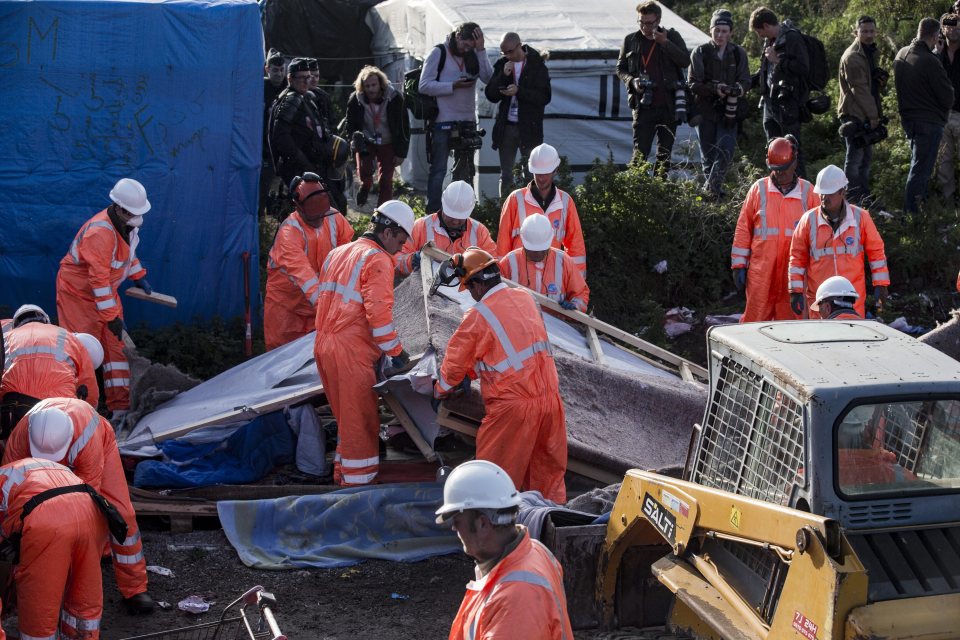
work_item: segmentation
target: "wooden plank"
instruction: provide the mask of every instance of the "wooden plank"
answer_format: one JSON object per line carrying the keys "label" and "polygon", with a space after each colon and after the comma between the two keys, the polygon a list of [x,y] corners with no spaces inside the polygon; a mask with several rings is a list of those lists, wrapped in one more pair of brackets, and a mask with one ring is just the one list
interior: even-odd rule
{"label": "wooden plank", "polygon": [[441,425],[462,434],[475,438],[479,428],[477,423],[452,413],[442,404],[438,412],[437,422]]}
{"label": "wooden plank", "polygon": [[586,332],[587,342],[594,359],[599,365],[605,365],[605,360],[601,345],[595,329],[588,326]]}
{"label": "wooden plank", "polygon": [[155,292],[148,294],[140,288],[134,286],[126,289],[125,294],[129,297],[140,300],[144,300],[172,308],[176,308],[178,304],[177,298],[166,294]]}
{"label": "wooden plank", "polygon": [[321,495],[343,488],[337,485],[320,485],[286,484],[284,485],[218,485],[179,490],[166,496],[159,496],[159,498],[200,499],[213,501],[228,500],[248,500],[271,499],[293,496]]}
{"label": "wooden plank", "polygon": [[437,454],[424,438],[414,422],[398,399],[386,389],[384,388],[379,390],[381,396],[407,433],[428,462],[435,462],[437,459]]}
{"label": "wooden plank", "polygon": [[156,501],[142,502],[134,499],[132,504],[138,516],[207,516],[218,517],[216,502],[207,501],[195,503],[162,502]]}

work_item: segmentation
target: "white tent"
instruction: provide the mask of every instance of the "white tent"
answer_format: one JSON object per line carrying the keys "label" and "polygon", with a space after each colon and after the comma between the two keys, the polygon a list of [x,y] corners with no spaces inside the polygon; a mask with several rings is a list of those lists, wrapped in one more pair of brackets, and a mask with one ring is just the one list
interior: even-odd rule
{"label": "white tent", "polygon": [[[544,0],[460,0],[455,7],[440,0],[389,0],[370,9],[366,20],[373,33],[372,48],[376,63],[395,83],[402,84],[403,72],[416,67],[434,45],[442,42],[458,23],[476,21],[484,31],[487,53],[493,62],[499,57],[498,40],[507,30],[519,33],[524,43],[550,55],[547,63],[552,82],[552,100],[545,112],[545,141],[555,146],[562,156],[566,156],[579,180],[597,157],[604,160],[612,154],[614,161],[625,165],[632,153],[631,115],[624,86],[616,75],[617,54],[627,33],[637,30],[635,0],[559,0],[552,2]],[[414,121],[411,151],[400,172],[404,179],[420,189],[425,189],[427,168],[422,122]],[[479,193],[496,198],[499,167],[497,153],[491,149],[488,134],[477,160]],[[663,6],[662,26],[678,30],[690,50],[709,40],[707,35]],[[674,150],[675,161],[699,159],[695,133],[688,127],[680,128]],[[477,85],[479,126],[491,132],[497,107],[484,99],[482,85]]]}

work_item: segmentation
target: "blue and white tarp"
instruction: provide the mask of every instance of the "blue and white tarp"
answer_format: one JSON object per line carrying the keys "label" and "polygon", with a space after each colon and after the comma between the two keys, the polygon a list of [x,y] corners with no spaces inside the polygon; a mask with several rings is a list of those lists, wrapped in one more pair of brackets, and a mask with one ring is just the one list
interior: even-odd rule
{"label": "blue and white tarp", "polygon": [[258,292],[257,190],[261,158],[263,41],[258,6],[253,0],[151,1],[79,0],[0,1],[0,187],[0,307],[14,308],[28,301],[55,312],[55,279],[59,262],[82,223],[109,204],[108,192],[119,178],[130,177],[143,182],[152,205],[140,233],[139,256],[155,289],[176,296],[180,306],[175,310],[125,299],[128,326],[144,321],[154,325],[214,316],[233,317],[244,313],[243,252],[250,252],[251,291]]}

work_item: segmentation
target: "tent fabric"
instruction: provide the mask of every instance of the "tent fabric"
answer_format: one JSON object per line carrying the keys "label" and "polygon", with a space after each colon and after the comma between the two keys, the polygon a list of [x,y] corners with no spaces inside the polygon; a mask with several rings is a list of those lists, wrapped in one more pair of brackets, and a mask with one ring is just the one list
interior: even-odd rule
{"label": "tent fabric", "polygon": [[442,502],[443,486],[436,483],[406,483],[402,484],[347,488],[326,494],[251,501],[221,501],[217,503],[219,518],[228,539],[245,565],[258,569],[287,569],[305,567],[331,568],[350,566],[368,559],[414,562],[435,556],[459,552],[462,548],[457,536],[447,527],[435,524],[434,512]]}
{"label": "tent fabric", "polygon": [[4,100],[0,101],[0,257],[0,306],[12,309],[28,301],[54,312],[56,268],[82,223],[109,204],[108,193],[118,179],[131,176],[145,185],[152,208],[146,215],[137,250],[154,288],[179,299],[176,310],[124,298],[128,326],[144,321],[154,326],[215,316],[232,317],[244,314],[243,252],[250,252],[251,291],[258,291],[257,189],[261,158],[263,41],[258,6],[253,0],[118,1],[114,0],[0,0],[0,67],[3,71]]}
{"label": "tent fabric", "polygon": [[281,410],[254,419],[223,441],[199,444],[178,440],[170,440],[160,445],[164,460],[142,460],[135,469],[134,482],[135,487],[187,488],[220,484],[243,484],[256,482],[265,476],[276,466],[293,462],[297,442]]}

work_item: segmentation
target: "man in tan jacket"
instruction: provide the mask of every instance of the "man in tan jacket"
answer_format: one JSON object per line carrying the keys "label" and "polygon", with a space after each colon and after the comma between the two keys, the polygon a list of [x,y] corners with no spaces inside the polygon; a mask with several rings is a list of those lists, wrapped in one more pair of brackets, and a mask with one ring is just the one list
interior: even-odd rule
{"label": "man in tan jacket", "polygon": [[838,115],[843,125],[840,131],[845,132],[846,151],[844,171],[849,181],[848,199],[855,203],[862,203],[870,197],[869,186],[873,146],[867,134],[880,126],[880,92],[888,74],[877,67],[876,22],[871,16],[863,15],[858,19],[855,31],[855,40],[846,50],[841,59],[838,76],[840,89]]}

